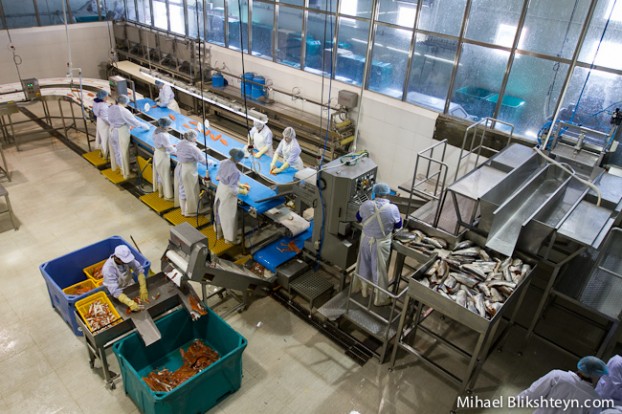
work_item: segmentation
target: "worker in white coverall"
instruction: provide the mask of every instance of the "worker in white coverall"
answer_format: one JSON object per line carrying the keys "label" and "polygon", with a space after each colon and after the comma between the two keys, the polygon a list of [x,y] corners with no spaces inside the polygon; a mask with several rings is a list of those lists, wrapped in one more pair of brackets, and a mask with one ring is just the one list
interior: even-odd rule
{"label": "worker in white coverall", "polygon": [[106,90],[101,89],[97,92],[92,109],[96,120],[96,135],[95,146],[100,150],[102,158],[107,159],[108,155],[109,143],[108,144],[110,126],[108,119],[108,113],[109,105],[106,101],[109,94]]}
{"label": "worker in white coverall", "polygon": [[144,122],[139,121],[126,107],[129,102],[128,96],[124,95],[120,95],[117,99],[117,104],[110,107],[108,111],[108,117],[110,125],[110,129],[109,144],[111,156],[111,167],[113,171],[120,167],[123,176],[126,180],[130,175],[130,162],[129,155],[130,133],[130,128],[137,127],[145,129],[150,129],[150,125]]}
{"label": "worker in white coverall", "polygon": [[214,229],[217,235],[217,239],[224,238],[227,243],[234,244],[240,243],[237,236],[237,197],[238,193],[246,195],[250,189],[249,184],[240,184],[240,172],[236,164],[244,158],[244,152],[239,149],[231,149],[229,152],[230,158],[221,162],[217,172],[217,179],[219,182],[215,196],[214,209],[215,220]]}
{"label": "worker in white coverall", "polygon": [[160,198],[164,198],[172,201],[174,196],[171,175],[171,161],[170,156],[175,153],[175,147],[171,142],[171,137],[168,132],[171,130],[172,122],[169,118],[160,118],[157,122],[157,126],[153,138],[154,143],[153,170],[153,189],[158,192]]}
{"label": "worker in white coverall", "polygon": [[210,166],[214,163],[210,160],[206,160],[206,156],[196,145],[197,133],[193,130],[189,130],[183,134],[183,140],[178,143],[176,148],[177,164],[174,176],[175,206],[180,206],[182,215],[186,217],[193,217],[197,215],[199,188],[197,163],[201,163]]}
{"label": "worker in white coverall", "polygon": [[602,399],[613,399],[616,406],[622,406],[622,356],[618,355],[615,355],[607,361],[608,375],[602,376],[596,387],[596,390]]}
{"label": "worker in white coverall", "polygon": [[262,121],[255,120],[253,128],[249,131],[249,138],[248,145],[252,147],[257,151],[253,154],[255,158],[260,158],[264,154],[272,158],[274,154],[273,145],[273,134],[269,127],[267,127]]}
{"label": "worker in white coverall", "polygon": [[[303,169],[304,165],[300,156],[301,152],[301,149],[296,138],[295,130],[291,127],[286,127],[283,132],[283,139],[279,144],[275,152],[271,163],[270,170],[270,174],[277,174],[285,170],[289,167],[295,168],[297,170]],[[279,167],[275,166],[280,155],[283,159],[283,164]]]}
{"label": "worker in white coverall", "polygon": [[[593,356],[588,356],[579,360],[576,371],[553,370],[533,383],[530,387],[519,394],[517,402],[523,407],[534,407],[533,403],[544,401],[566,402],[576,404],[562,411],[569,414],[585,414],[600,413],[602,405],[598,402],[594,403],[595,400],[600,400],[601,398],[594,388],[600,377],[608,373],[606,363]],[[560,408],[548,406],[541,406],[532,413],[537,414],[550,414],[562,412]],[[533,405],[526,405],[531,401]]]}
{"label": "worker in white coverall", "polygon": [[142,302],[148,302],[148,293],[144,271],[139,262],[135,258],[128,246],[124,245],[120,245],[115,248],[114,252],[104,264],[102,271],[103,275],[103,283],[113,297],[117,298],[120,302],[126,305],[133,311],[138,311],[142,309],[135,301],[123,293],[123,289],[134,283],[132,276],[132,272],[138,274],[139,292],[139,297]]}
{"label": "worker in white coverall", "polygon": [[157,99],[156,97],[156,102],[159,107],[165,107],[180,114],[180,109],[174,95],[172,88],[167,84],[157,79],[155,82],[156,87],[159,89],[159,95]]}
{"label": "worker in white coverall", "polygon": [[[398,208],[386,199],[379,197],[390,194],[390,187],[386,184],[378,183],[373,186],[372,191],[376,196],[374,200],[367,200],[360,207],[356,215],[358,221],[363,223],[356,272],[362,278],[386,290],[388,285],[388,268],[393,231],[402,227],[402,220]],[[380,291],[376,291],[373,304],[380,306],[388,304],[390,300],[388,296]],[[362,295],[367,298],[369,287],[367,283],[362,283]],[[358,291],[359,278],[355,277],[353,281],[353,289]]]}

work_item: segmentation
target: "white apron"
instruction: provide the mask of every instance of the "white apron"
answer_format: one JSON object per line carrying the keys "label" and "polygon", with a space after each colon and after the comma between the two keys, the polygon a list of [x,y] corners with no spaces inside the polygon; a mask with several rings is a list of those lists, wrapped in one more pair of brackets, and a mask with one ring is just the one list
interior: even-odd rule
{"label": "white apron", "polygon": [[120,161],[119,165],[121,169],[121,172],[124,178],[128,178],[130,174],[130,158],[129,154],[130,134],[128,127],[124,125],[118,129],[118,137],[119,151]]}
{"label": "white apron", "polygon": [[216,191],[214,204],[215,230],[218,235],[218,225],[222,229],[222,233],[225,240],[229,242],[235,242],[237,238],[237,190],[223,184],[219,184]]}
{"label": "white apron", "polygon": [[178,163],[175,172],[174,188],[175,206],[181,207],[182,216],[196,216],[197,212],[197,205],[199,189],[198,179],[197,164],[194,160],[193,162]]}
{"label": "white apron", "polygon": [[[283,159],[285,163],[289,160],[294,141],[292,140],[289,144],[283,140],[284,144],[282,149]],[[297,170],[300,170],[304,168],[304,165],[302,160],[299,155],[295,160],[292,165],[291,163],[289,166]]]}
{"label": "white apron", "polygon": [[181,114],[179,106],[175,99],[174,99],[168,104],[167,108],[180,114]]}
{"label": "white apron", "polygon": [[110,126],[109,133],[109,151],[112,171],[116,171],[120,167],[121,161],[119,152],[118,129]]}
{"label": "white apron", "polygon": [[[259,151],[265,146],[266,146],[266,140],[264,135],[257,131],[254,135],[253,140],[253,144],[255,149]],[[268,149],[264,154],[268,155],[271,159],[272,158],[274,154],[274,150],[271,144]]]}
{"label": "white apron", "polygon": [[[380,217],[380,211],[391,204],[386,204],[379,209],[374,203],[375,212],[362,223],[363,228],[363,232],[360,243],[356,272],[358,275],[387,291],[388,283],[388,264],[390,255],[392,236],[391,232],[386,233]],[[383,238],[375,238],[365,234],[365,227],[371,220],[377,220],[383,234]],[[383,305],[389,303],[389,297],[376,289],[374,303],[377,306]],[[363,289],[364,293],[366,288],[364,285]],[[358,285],[354,284],[353,289]]]}
{"label": "white apron", "polygon": [[153,186],[154,192],[158,191],[160,197],[171,199],[173,198],[173,190],[171,181],[170,166],[170,156],[166,150],[156,148],[154,152],[153,165]]}
{"label": "white apron", "polygon": [[102,158],[106,159],[108,157],[109,143],[108,144],[109,138],[109,131],[110,127],[108,123],[104,120],[98,117],[96,124],[96,147],[101,150]]}

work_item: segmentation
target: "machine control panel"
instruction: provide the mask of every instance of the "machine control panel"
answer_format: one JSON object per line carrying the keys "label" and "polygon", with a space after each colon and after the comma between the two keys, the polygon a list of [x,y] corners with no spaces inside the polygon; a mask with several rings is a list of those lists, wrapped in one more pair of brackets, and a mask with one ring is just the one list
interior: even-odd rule
{"label": "machine control panel", "polygon": [[110,96],[114,99],[121,95],[128,95],[128,83],[127,79],[117,75],[118,76],[113,76],[109,77],[110,92]]}
{"label": "machine control panel", "polygon": [[359,177],[354,180],[354,193],[360,194],[361,193],[370,193],[375,182],[375,170],[367,173]]}
{"label": "machine control panel", "polygon": [[23,79],[22,82],[23,91],[27,100],[33,100],[41,97],[41,92],[39,83],[36,78],[31,78],[27,79]]}

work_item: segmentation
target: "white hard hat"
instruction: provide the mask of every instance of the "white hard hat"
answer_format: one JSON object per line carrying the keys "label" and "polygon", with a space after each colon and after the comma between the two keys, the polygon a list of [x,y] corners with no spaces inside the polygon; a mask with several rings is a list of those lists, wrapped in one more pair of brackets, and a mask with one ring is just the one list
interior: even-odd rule
{"label": "white hard hat", "polygon": [[124,245],[120,245],[115,248],[114,255],[118,258],[124,263],[128,263],[132,262],[135,258],[128,247],[128,246]]}

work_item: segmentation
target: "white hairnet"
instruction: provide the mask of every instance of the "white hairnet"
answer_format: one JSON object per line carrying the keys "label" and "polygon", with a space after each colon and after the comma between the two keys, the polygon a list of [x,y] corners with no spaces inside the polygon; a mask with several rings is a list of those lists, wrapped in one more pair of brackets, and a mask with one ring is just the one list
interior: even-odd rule
{"label": "white hairnet", "polygon": [[120,104],[125,105],[129,103],[129,97],[126,95],[119,95],[117,99],[117,102]]}
{"label": "white hairnet", "polygon": [[187,130],[183,135],[183,137],[185,140],[192,141],[196,140],[198,135],[196,131],[192,130]]}
{"label": "white hairnet", "polygon": [[259,130],[260,129],[264,126],[264,123],[258,120],[254,120],[253,126]]}
{"label": "white hairnet", "polygon": [[283,132],[283,136],[284,138],[288,138],[295,139],[296,137],[296,135],[295,130],[291,127],[286,127]]}

